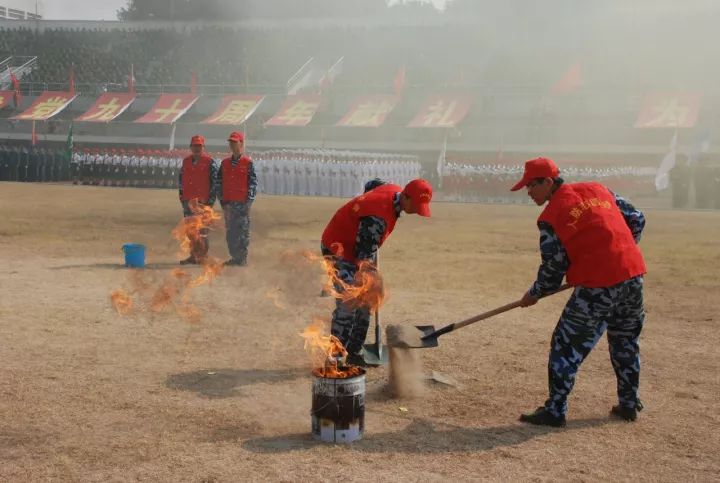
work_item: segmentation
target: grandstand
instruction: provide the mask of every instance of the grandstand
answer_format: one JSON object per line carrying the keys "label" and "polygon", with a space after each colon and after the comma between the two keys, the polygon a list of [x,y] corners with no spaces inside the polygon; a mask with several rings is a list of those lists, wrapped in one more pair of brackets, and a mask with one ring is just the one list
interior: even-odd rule
{"label": "grandstand", "polygon": [[[696,110],[680,131],[679,152],[690,152],[701,133],[715,129],[720,96],[716,82],[719,67],[705,61],[718,47],[703,41],[712,33],[713,21],[697,9],[662,8],[641,14],[616,2],[613,8],[599,9],[568,6],[562,18],[538,8],[517,13],[505,5],[490,15],[462,15],[458,12],[408,18],[254,19],[231,22],[69,22],[28,20],[0,21],[0,88],[11,89],[7,66],[18,72],[23,102],[0,109],[0,136],[16,142],[30,141],[33,122],[13,119],[45,91],[68,91],[72,69],[77,98],[51,119],[34,124],[39,141],[63,143],[71,122],[89,109],[100,94],[128,92],[131,83],[138,96],[128,109],[108,123],[74,122],[75,143],[79,146],[168,148],[172,135],[181,143],[194,132],[204,132],[212,148],[224,146],[227,126],[203,124],[227,94],[251,94],[265,97],[241,127],[248,132],[253,149],[324,148],[413,153],[430,171],[445,141],[448,153],[470,163],[512,163],[539,152],[580,165],[611,160],[616,164],[655,165],[667,149],[673,130],[667,123],[637,127],[642,113],[687,95],[698,105],[674,108]],[[430,127],[410,127],[432,95],[465,95],[468,111],[458,122]],[[397,96],[397,104],[377,127],[337,125],[364,95]],[[200,97],[176,123],[141,124],[134,122],[150,111],[161,93],[187,93],[195,90]],[[278,114],[288,94],[321,95],[317,112],[305,126],[266,123]],[[679,37],[666,35],[680,21],[693,23],[692,33]],[[647,106],[649,96],[664,92],[655,106]]]}

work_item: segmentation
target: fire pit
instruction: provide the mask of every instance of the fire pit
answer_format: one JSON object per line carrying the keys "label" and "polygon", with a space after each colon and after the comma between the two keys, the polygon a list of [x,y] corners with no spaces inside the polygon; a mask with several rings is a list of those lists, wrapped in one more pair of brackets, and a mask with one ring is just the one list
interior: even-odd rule
{"label": "fire pit", "polygon": [[313,382],[311,415],[312,421],[312,433],[314,438],[323,442],[348,443],[361,439],[364,431],[365,395],[365,371],[357,367],[351,367],[349,371],[344,371],[342,375],[348,374],[348,377],[340,377],[336,374],[328,375],[323,371],[313,371],[314,378]]}

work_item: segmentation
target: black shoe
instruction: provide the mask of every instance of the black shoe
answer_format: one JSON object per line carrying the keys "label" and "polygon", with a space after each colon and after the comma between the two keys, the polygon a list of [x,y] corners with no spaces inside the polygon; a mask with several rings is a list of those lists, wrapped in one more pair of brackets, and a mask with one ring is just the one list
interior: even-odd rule
{"label": "black shoe", "polygon": [[243,260],[233,259],[232,258],[224,262],[225,267],[226,266],[246,266],[247,262]]}
{"label": "black shoe", "polygon": [[200,262],[194,257],[192,256],[180,261],[180,265],[197,264]]}
{"label": "black shoe", "polygon": [[557,417],[553,415],[543,407],[539,407],[535,412],[521,415],[519,419],[520,421],[536,425],[542,425],[556,427],[566,427],[566,420],[565,416]]}
{"label": "black shoe", "polygon": [[351,353],[346,356],[345,364],[351,366],[366,367],[367,365],[362,354],[358,353]]}
{"label": "black shoe", "polygon": [[611,415],[619,417],[626,421],[631,422],[636,421],[638,412],[642,411],[643,407],[642,403],[638,400],[635,408],[629,408],[618,405],[613,406],[611,409]]}

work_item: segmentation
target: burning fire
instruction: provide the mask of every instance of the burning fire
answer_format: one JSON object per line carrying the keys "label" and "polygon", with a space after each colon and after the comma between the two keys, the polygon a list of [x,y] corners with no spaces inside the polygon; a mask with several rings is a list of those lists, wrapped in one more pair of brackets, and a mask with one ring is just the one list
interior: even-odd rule
{"label": "burning fire", "polygon": [[323,335],[327,333],[326,324],[319,320],[316,320],[300,334],[305,340],[304,347],[310,356],[313,367],[313,374],[319,377],[342,379],[352,377],[361,374],[362,370],[358,367],[354,366],[343,367],[338,365],[338,361],[343,359],[348,355],[347,351],[337,337],[330,335]]}
{"label": "burning fire", "polygon": [[189,206],[193,216],[183,218],[171,232],[174,239],[178,241],[180,245],[180,250],[177,256],[185,257],[193,253],[193,248],[202,238],[206,237],[209,230],[217,226],[222,217],[219,212],[215,212],[211,206],[204,205],[194,199],[189,202]]}
{"label": "burning fire", "polygon": [[118,314],[122,315],[126,315],[132,311],[133,307],[133,302],[131,296],[121,289],[117,289],[111,293],[111,300],[114,307]]}
{"label": "burning fire", "polygon": [[333,297],[352,307],[368,307],[371,311],[375,311],[382,306],[386,298],[383,279],[374,262],[370,260],[364,260],[360,261],[352,283],[347,282],[341,278],[331,257],[321,257],[310,251],[305,251],[303,254],[306,259],[313,261],[319,261],[327,277],[324,288],[327,293]]}
{"label": "burning fire", "polygon": [[[173,269],[159,284],[154,282],[153,278],[146,273],[135,272],[128,277],[132,287],[129,293],[122,290],[112,291],[111,299],[116,311],[121,315],[128,315],[134,307],[132,296],[137,294],[142,300],[140,307],[155,313],[162,312],[169,308],[174,309],[175,313],[192,323],[201,321],[202,312],[190,300],[191,290],[207,283],[211,283],[222,271],[224,266],[221,260],[208,256],[201,259],[201,273],[196,276],[180,268]],[[189,205],[195,216],[181,220],[172,232],[172,236],[180,243],[180,255],[187,255],[191,253],[192,248],[222,216],[209,206],[201,205],[194,200]]]}

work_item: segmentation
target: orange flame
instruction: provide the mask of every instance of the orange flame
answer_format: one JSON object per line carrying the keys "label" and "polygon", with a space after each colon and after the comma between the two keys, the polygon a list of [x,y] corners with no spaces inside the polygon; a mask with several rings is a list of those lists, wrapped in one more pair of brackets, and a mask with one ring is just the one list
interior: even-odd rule
{"label": "orange flame", "polygon": [[133,302],[131,296],[121,289],[117,289],[111,293],[111,300],[113,305],[115,309],[119,315],[126,315],[132,311],[133,307]]}
{"label": "orange flame", "polygon": [[332,257],[321,257],[307,250],[302,254],[311,261],[319,261],[327,277],[324,289],[328,294],[353,308],[366,307],[374,311],[382,306],[386,297],[382,276],[372,260],[359,260],[357,271],[351,284],[341,278]]}
{"label": "orange flame", "polygon": [[268,289],[265,294],[265,297],[271,300],[276,308],[282,310],[286,310],[287,306],[281,301],[280,289],[278,288],[274,290]]}
{"label": "orange flame", "polygon": [[[121,290],[115,290],[111,296],[116,310],[122,315],[128,314],[133,305],[131,295],[137,294],[146,302],[140,306],[155,313],[162,312],[169,308],[174,310],[177,314],[193,324],[201,320],[202,312],[190,300],[190,292],[194,289],[207,283],[211,283],[222,271],[224,266],[221,260],[210,256],[205,256],[200,259],[202,271],[199,275],[195,276],[179,268],[174,269],[158,284],[152,283],[152,277],[148,280],[144,274],[134,273],[128,276],[133,288],[129,294]],[[199,204],[196,200],[192,200],[189,207],[195,215],[181,220],[172,232],[172,236],[180,243],[180,255],[188,255],[207,233],[221,218],[220,214],[215,212],[211,207]],[[115,294],[122,294],[122,298]]]}
{"label": "orange flame", "polygon": [[304,347],[311,359],[313,367],[313,374],[320,377],[329,378],[348,378],[361,374],[361,368],[354,366],[342,367],[338,367],[338,360],[347,356],[347,351],[338,338],[332,335],[323,335],[327,333],[326,324],[319,320],[315,320],[312,324],[305,329],[300,335],[305,339]]}
{"label": "orange flame", "polygon": [[177,256],[184,257],[193,254],[193,248],[207,236],[207,231],[218,225],[222,217],[219,213],[214,211],[212,207],[200,203],[195,198],[189,202],[189,207],[193,215],[182,219],[171,232],[173,238],[180,243],[180,250]]}

